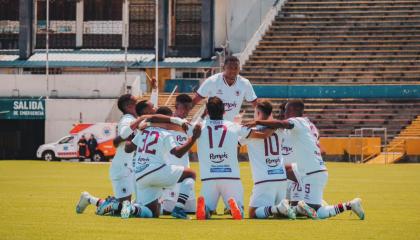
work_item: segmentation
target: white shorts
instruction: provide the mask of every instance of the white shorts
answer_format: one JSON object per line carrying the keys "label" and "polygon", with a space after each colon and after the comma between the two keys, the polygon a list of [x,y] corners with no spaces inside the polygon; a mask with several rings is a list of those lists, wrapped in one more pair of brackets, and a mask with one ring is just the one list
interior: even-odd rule
{"label": "white shorts", "polygon": [[129,176],[123,177],[119,179],[111,179],[112,186],[115,198],[117,198],[118,199],[127,197],[133,194],[134,192],[134,176],[135,175],[131,174]]}
{"label": "white shorts", "polygon": [[217,205],[220,195],[223,200],[226,207],[229,208],[228,199],[232,197],[236,202],[239,207],[243,207],[243,188],[241,180],[219,179],[221,180],[208,180],[202,182],[201,195],[204,197],[206,206],[212,211],[216,210]]}
{"label": "white shorts", "polygon": [[291,185],[291,201],[298,201],[302,200],[307,203],[317,205],[322,205],[323,199],[323,193],[328,180],[328,171],[323,171],[325,172],[320,172],[309,175],[302,177],[303,186],[299,186],[299,184],[293,182]]}
{"label": "white shorts", "polygon": [[163,188],[172,187],[178,182],[184,171],[184,166],[164,165],[153,172],[142,177],[136,179],[136,202],[143,205],[146,205],[160,198],[163,192]]}
{"label": "white shorts", "polygon": [[285,199],[287,187],[287,182],[285,178],[284,181],[267,182],[261,183],[254,185],[251,196],[249,205],[254,208],[271,206],[279,204],[281,200]]}
{"label": "white shorts", "polygon": [[[174,208],[179,196],[180,183],[177,183],[174,187],[170,188],[165,188],[163,191],[162,199],[161,199],[163,210],[167,211],[168,212],[172,212],[173,208]],[[185,206],[184,210],[188,213],[196,213],[196,209],[195,188],[193,188],[193,189],[189,195],[189,197],[185,204]]]}

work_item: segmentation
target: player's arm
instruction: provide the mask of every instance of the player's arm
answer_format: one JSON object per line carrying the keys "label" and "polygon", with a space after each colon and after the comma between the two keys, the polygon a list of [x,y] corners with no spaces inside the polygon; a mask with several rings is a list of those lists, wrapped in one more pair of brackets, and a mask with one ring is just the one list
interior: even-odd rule
{"label": "player's arm", "polygon": [[294,128],[294,124],[293,123],[286,120],[258,120],[243,124],[248,127],[252,127],[258,125],[260,125],[275,129],[279,128],[284,129],[292,129]]}
{"label": "player's arm", "polygon": [[200,124],[196,124],[193,130],[193,135],[190,137],[188,139],[186,143],[180,146],[174,148],[169,152],[178,158],[180,158],[189,151],[201,134],[201,126]]}
{"label": "player's arm", "polygon": [[136,144],[141,135],[141,133],[137,133],[136,135],[132,134],[129,139],[125,141],[124,150],[127,153],[131,153],[137,149],[137,144]]}
{"label": "player's arm", "polygon": [[138,146],[131,141],[127,141],[126,140],[124,149],[126,153],[131,153],[135,151],[137,147]]}
{"label": "player's arm", "polygon": [[202,96],[197,93],[195,93],[195,95],[192,101],[192,105],[193,107],[203,100],[204,99],[206,98]]}
{"label": "player's arm", "polygon": [[262,130],[258,130],[252,129],[248,137],[249,138],[264,139],[270,137],[276,130],[277,129],[270,128],[266,128]]}

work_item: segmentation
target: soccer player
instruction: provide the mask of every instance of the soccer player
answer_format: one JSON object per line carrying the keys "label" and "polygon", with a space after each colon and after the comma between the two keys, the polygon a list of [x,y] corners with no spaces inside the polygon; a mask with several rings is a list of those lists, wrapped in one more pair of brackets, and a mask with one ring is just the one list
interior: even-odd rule
{"label": "soccer player", "polygon": [[225,111],[226,113],[224,117],[225,120],[233,121],[238,116],[244,99],[247,101],[252,103],[255,108],[256,105],[257,97],[249,80],[239,75],[240,67],[239,59],[233,56],[230,56],[225,59],[224,63],[223,72],[214,75],[205,80],[203,84],[199,87],[193,100],[193,106],[194,106],[206,97],[218,96],[224,103]]}
{"label": "soccer player", "polygon": [[288,120],[264,120],[256,121],[255,124],[260,125],[277,128],[286,126],[282,146],[282,154],[286,162],[297,163],[299,170],[302,184],[295,183],[292,187],[291,197],[292,205],[297,204],[297,209],[298,213],[302,213],[314,219],[316,218],[323,219],[334,216],[348,210],[352,210],[362,221],[365,217],[365,214],[361,204],[361,198],[356,198],[348,202],[332,205],[322,206],[323,193],[328,179],[328,172],[321,155],[318,138],[318,131],[312,122],[308,118],[303,117],[304,107],[304,102],[297,100],[291,100],[286,104],[285,111],[285,118]]}
{"label": "soccer player", "polygon": [[[263,219],[276,215],[282,215],[292,219],[296,218],[295,212],[291,208],[286,198],[287,180],[287,175],[281,154],[281,145],[283,130],[278,129],[275,131],[273,130],[272,135],[265,139],[256,139],[246,138],[240,140],[241,145],[247,145],[249,158],[254,184],[250,201],[249,213],[249,217]],[[262,101],[257,103],[254,115],[254,120],[263,120],[272,119],[272,104],[268,101]],[[263,129],[266,127],[257,126],[257,129]]]}
{"label": "soccer player", "polygon": [[210,218],[210,214],[215,211],[220,196],[222,197],[225,205],[230,207],[232,217],[235,219],[243,219],[243,187],[240,178],[240,173],[237,152],[237,145],[240,137],[264,138],[269,136],[268,131],[264,132],[256,131],[232,122],[223,119],[225,110],[223,101],[217,97],[209,97],[206,107],[209,118],[203,121],[202,134],[197,143],[198,147],[198,154],[200,170],[200,174],[202,183],[201,194],[197,201],[197,210],[196,215],[199,220]]}
{"label": "soccer player", "polygon": [[[201,125],[194,126],[192,137],[188,138],[184,145],[177,146],[173,134],[165,129],[157,127],[148,127],[135,136],[132,143],[136,148],[137,153],[135,159],[134,167],[136,182],[136,201],[137,205],[132,205],[128,200],[123,203],[122,217],[126,218],[132,215],[139,217],[159,217],[160,213],[160,205],[158,201],[162,194],[163,188],[170,187],[180,182],[179,196],[171,215],[177,218],[187,219],[188,217],[184,209],[186,203],[193,188],[196,176],[195,172],[191,169],[176,165],[168,165],[166,162],[170,155],[180,158],[187,153],[201,133]],[[132,152],[132,145],[126,145],[125,151]]]}
{"label": "soccer player", "polygon": [[[163,214],[169,215],[172,211],[176,204],[179,194],[180,184],[178,183],[173,187],[165,188],[162,198],[162,202]],[[181,94],[176,97],[175,104],[175,111],[173,116],[178,118],[185,119],[188,115],[192,108],[192,99],[189,95],[185,94]],[[174,136],[175,141],[179,147],[180,146],[183,145],[191,135],[191,131],[186,132],[183,129],[179,130],[169,130]],[[175,165],[179,165],[188,168],[190,167],[189,154],[187,153],[182,156],[182,158],[178,158],[172,155],[170,157],[168,160],[168,164]],[[193,185],[193,191],[189,195],[189,197],[185,204],[185,211],[189,214],[195,214],[196,210],[196,204],[194,187]]]}
{"label": "soccer player", "polygon": [[[134,177],[132,169],[132,162],[133,154],[124,152],[124,144],[119,144],[116,150],[116,154],[113,159],[110,169],[110,176],[114,194],[115,197],[110,197],[105,200],[92,196],[87,192],[83,192],[76,207],[76,213],[82,213],[89,204],[97,206],[96,214],[103,215],[112,211],[117,212],[121,209],[122,205],[121,203],[126,200],[131,200],[131,196],[134,190]],[[120,96],[117,103],[119,109],[123,114],[117,126],[117,135],[121,138],[129,141],[131,136],[135,133],[135,129],[130,126],[137,116],[136,109],[137,98],[129,94],[125,94]]]}

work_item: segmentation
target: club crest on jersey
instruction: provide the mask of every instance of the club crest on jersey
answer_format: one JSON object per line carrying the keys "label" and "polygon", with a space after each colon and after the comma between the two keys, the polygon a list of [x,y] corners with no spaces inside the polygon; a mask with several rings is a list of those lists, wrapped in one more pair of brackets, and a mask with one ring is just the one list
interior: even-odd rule
{"label": "club crest on jersey", "polygon": [[291,155],[289,154],[293,153],[293,149],[292,147],[282,146],[282,155],[286,156],[287,155]]}
{"label": "club crest on jersey", "polygon": [[279,158],[272,159],[268,158],[267,157],[266,162],[267,166],[272,167],[278,167],[276,166],[280,165],[281,161]]}
{"label": "club crest on jersey", "polygon": [[227,159],[228,158],[228,154],[227,153],[219,154],[215,154],[211,153],[209,156],[210,160],[214,163],[220,163]]}
{"label": "club crest on jersey", "polygon": [[240,96],[240,91],[238,90],[236,90],[235,93],[236,96]]}
{"label": "club crest on jersey", "polygon": [[217,89],[219,90],[215,93],[221,95],[223,94],[223,93],[222,89]]}

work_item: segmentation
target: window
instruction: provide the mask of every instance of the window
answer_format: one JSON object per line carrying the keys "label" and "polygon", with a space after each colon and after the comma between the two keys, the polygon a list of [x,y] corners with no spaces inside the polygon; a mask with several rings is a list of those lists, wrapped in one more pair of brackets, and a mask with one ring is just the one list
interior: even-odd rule
{"label": "window", "polygon": [[71,142],[74,138],[73,136],[69,136],[67,137],[66,137],[60,140],[59,143],[59,144],[63,144]]}

